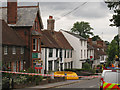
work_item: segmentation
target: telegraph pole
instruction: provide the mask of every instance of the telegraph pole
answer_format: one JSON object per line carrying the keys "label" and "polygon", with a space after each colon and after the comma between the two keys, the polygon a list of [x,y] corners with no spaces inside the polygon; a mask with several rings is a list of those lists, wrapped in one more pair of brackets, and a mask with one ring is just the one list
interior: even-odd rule
{"label": "telegraph pole", "polygon": [[[119,54],[120,50],[120,26],[118,26],[118,58],[120,58],[120,52]],[[118,11],[119,9],[120,11],[120,0],[119,1]]]}

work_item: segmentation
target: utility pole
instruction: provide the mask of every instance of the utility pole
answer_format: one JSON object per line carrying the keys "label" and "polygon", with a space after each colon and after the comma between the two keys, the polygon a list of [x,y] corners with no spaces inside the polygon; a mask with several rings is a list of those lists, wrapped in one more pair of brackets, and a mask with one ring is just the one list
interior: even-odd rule
{"label": "utility pole", "polygon": [[[118,26],[118,58],[120,58],[120,52],[119,54],[120,50],[120,26]],[[118,11],[119,9],[120,11],[120,0],[119,1]]]}

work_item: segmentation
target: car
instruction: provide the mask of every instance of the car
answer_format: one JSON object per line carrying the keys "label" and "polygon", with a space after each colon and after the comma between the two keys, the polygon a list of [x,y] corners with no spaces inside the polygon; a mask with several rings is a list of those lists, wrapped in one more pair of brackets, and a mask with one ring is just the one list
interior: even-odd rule
{"label": "car", "polygon": [[105,89],[103,90],[108,89],[118,89],[116,90],[120,89],[120,70],[107,70],[103,71],[101,78],[100,90],[102,90]]}

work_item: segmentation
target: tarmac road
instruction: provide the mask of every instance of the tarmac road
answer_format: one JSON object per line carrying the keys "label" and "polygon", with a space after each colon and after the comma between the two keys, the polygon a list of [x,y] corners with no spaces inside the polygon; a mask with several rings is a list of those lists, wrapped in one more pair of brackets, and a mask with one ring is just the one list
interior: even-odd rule
{"label": "tarmac road", "polygon": [[100,78],[94,78],[96,79],[87,80],[83,80],[80,82],[67,85],[55,87],[58,88],[80,88],[84,90],[85,89],[91,89],[89,88],[93,89],[97,90],[95,89],[99,90],[100,80]]}

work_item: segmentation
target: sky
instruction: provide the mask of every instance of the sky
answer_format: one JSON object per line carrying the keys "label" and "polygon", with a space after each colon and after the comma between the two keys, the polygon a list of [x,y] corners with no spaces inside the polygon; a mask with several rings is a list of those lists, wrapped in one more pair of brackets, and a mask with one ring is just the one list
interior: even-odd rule
{"label": "sky", "polygon": [[[112,23],[108,20],[112,18],[113,12],[114,11],[110,11],[106,4],[102,1],[96,1],[98,2],[91,1],[93,2],[83,0],[80,2],[73,2],[69,1],[65,2],[56,2],[53,0],[53,2],[39,2],[40,10],[40,12],[42,19],[44,27],[45,30],[47,27],[47,20],[49,17],[49,15],[52,15],[55,20],[55,31],[59,31],[61,29],[65,30],[70,31],[70,30],[73,26],[74,23],[78,21],[79,22],[83,21],[85,22],[89,22],[91,27],[94,29],[93,32],[95,35],[99,35],[103,40],[106,40],[110,42],[114,37],[114,36],[118,34],[118,28],[108,26]],[[31,2],[33,3],[28,2],[24,3],[17,1],[19,2],[18,4],[19,6],[28,5],[37,5],[37,2]],[[5,4],[7,3],[2,3],[3,6],[7,5]]]}

